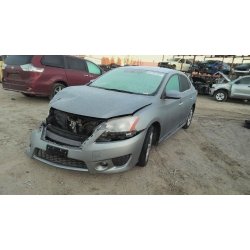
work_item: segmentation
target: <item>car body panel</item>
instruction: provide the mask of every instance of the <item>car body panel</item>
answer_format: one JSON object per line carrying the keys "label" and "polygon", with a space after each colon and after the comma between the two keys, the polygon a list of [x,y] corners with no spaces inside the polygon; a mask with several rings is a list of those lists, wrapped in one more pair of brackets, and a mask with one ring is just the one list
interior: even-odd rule
{"label": "car body panel", "polygon": [[[31,157],[57,167],[94,173],[116,173],[128,170],[135,166],[138,161],[147,131],[152,124],[159,127],[159,134],[156,142],[161,143],[179,130],[186,123],[189,112],[196,102],[196,91],[190,82],[190,87],[185,93],[181,94],[179,99],[172,99],[164,97],[165,87],[170,77],[176,74],[186,76],[181,72],[174,70],[150,67],[145,67],[135,66],[129,68],[147,70],[166,73],[166,74],[154,96],[124,93],[88,86],[70,87],[63,90],[56,95],[50,103],[50,107],[54,110],[58,110],[67,114],[80,115],[86,117],[92,117],[105,119],[102,123],[96,127],[92,133],[81,145],[76,147],[62,145],[52,141],[46,137],[47,129],[47,124],[42,124],[39,131],[37,130],[33,131],[30,137],[30,146],[26,153]],[[126,116],[139,117],[135,126],[136,134],[132,137],[127,139],[107,142],[99,142],[98,138],[104,134],[107,128],[104,125],[107,121],[116,118]],[[58,149],[67,150],[67,157],[71,159],[82,161],[86,164],[86,168],[78,169],[64,164],[64,165],[47,160],[39,156],[38,150],[45,152],[48,145],[57,147]],[[121,166],[114,165],[114,158],[126,156],[130,156],[126,163]],[[100,166],[104,163],[108,165],[107,169]]]}
{"label": "car body panel", "polygon": [[209,93],[209,95],[213,96],[216,91],[221,90],[226,90],[229,98],[244,99],[250,99],[250,76],[245,76],[239,79],[236,79],[227,83],[225,83],[219,84],[215,87],[210,88]]}
{"label": "car body panel", "polygon": [[[94,79],[100,76],[100,75],[93,74],[89,73],[86,65],[86,72],[78,70],[72,70],[68,69],[67,60],[66,62],[65,56],[61,56],[63,65],[60,67],[55,67],[43,64],[42,61],[43,55],[33,55],[35,56],[16,56],[19,57],[27,57],[28,59],[23,61],[27,64],[32,64],[33,66],[43,70],[43,72],[23,71],[21,66],[25,65],[19,60],[20,64],[7,64],[6,68],[3,71],[3,83],[2,85],[3,89],[8,90],[20,92],[28,94],[35,95],[50,96],[54,83],[60,83],[66,86],[85,85],[90,82],[90,80]],[[74,59],[84,63],[86,61],[77,57],[71,56],[66,56]],[[100,73],[104,72],[96,65],[100,69]],[[27,60],[31,57],[33,57],[29,60]]]}

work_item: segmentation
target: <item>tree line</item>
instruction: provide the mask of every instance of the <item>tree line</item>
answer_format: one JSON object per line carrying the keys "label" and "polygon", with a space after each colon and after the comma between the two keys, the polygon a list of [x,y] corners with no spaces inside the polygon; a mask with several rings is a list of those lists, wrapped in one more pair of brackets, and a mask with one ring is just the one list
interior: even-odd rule
{"label": "tree line", "polygon": [[[122,64],[122,60],[119,56],[115,62],[114,56],[110,57],[112,58],[104,57],[102,57],[101,60],[101,64],[104,65],[108,65],[112,63],[114,63],[121,66]],[[125,65],[137,65],[137,61],[132,58],[131,58],[128,56],[123,59],[124,66]]]}

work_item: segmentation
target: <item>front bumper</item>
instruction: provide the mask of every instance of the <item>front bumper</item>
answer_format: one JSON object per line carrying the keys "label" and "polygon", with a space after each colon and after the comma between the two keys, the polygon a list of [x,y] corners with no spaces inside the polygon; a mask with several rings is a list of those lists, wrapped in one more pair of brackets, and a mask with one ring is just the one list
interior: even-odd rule
{"label": "front bumper", "polygon": [[212,96],[214,95],[215,89],[216,88],[210,88],[209,91],[209,95]]}
{"label": "front bumper", "polygon": [[[96,140],[104,131],[98,131],[91,136],[79,147],[73,147],[59,144],[46,140],[44,135],[46,130],[46,128],[42,126],[40,131],[35,130],[31,133],[30,140],[30,146],[26,152],[29,157],[59,168],[81,171],[85,171],[91,173],[117,173],[127,171],[137,164],[140,154],[146,133],[146,130],[141,131],[139,134],[129,139],[118,141],[97,143]],[[46,155],[47,146],[55,147],[64,150],[68,150],[67,159],[58,157],[54,157],[50,155]],[[116,166],[114,163],[115,159],[125,157],[125,155],[129,157],[125,164]]]}

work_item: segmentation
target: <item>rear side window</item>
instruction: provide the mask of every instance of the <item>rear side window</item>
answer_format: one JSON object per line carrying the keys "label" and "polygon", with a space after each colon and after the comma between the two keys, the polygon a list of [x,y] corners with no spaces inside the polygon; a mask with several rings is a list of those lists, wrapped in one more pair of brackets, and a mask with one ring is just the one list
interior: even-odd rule
{"label": "rear side window", "polygon": [[87,71],[86,68],[84,60],[76,58],[70,57],[66,57],[66,58],[68,69],[80,71]]}
{"label": "rear side window", "polygon": [[180,81],[180,92],[183,92],[189,89],[190,89],[190,85],[189,81],[185,76],[179,75]]}
{"label": "rear side window", "polygon": [[12,55],[8,56],[5,60],[5,64],[10,65],[21,65],[30,64],[33,57],[33,55]]}
{"label": "rear side window", "polygon": [[101,70],[98,68],[100,67],[98,67],[94,64],[88,61],[86,61],[88,68],[89,73],[100,75],[101,74]]}
{"label": "rear side window", "polygon": [[166,86],[166,92],[170,90],[175,90],[180,91],[179,83],[179,79],[178,75],[175,75],[171,77],[168,82]]}
{"label": "rear side window", "polygon": [[44,55],[41,60],[41,64],[45,65],[46,66],[56,67],[60,68],[64,68],[64,60],[63,56],[57,55]]}

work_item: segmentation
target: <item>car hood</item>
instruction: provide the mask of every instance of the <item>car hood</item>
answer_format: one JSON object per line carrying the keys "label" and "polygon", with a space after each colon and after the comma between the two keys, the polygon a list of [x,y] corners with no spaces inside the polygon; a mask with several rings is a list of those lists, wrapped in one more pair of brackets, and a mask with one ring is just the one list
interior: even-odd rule
{"label": "car hood", "polygon": [[217,72],[213,75],[218,74],[219,74],[225,79],[229,82],[231,82],[231,80],[223,73],[219,71]]}
{"label": "car hood", "polygon": [[151,104],[153,100],[154,96],[149,96],[124,93],[102,89],[93,87],[85,86],[77,86],[75,87],[68,87],[59,92],[50,102],[50,107],[66,112],[79,115],[106,119],[119,116],[129,115],[142,108]]}

